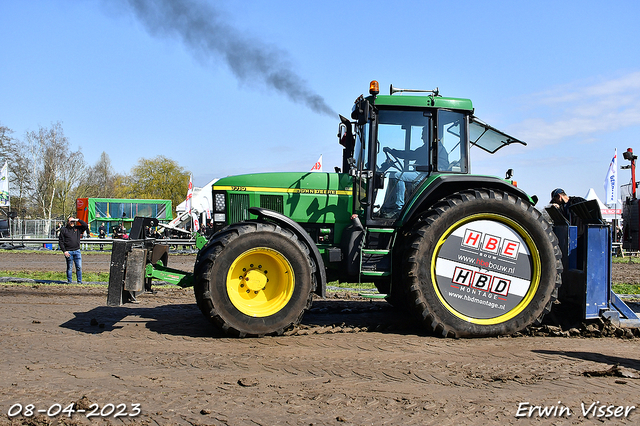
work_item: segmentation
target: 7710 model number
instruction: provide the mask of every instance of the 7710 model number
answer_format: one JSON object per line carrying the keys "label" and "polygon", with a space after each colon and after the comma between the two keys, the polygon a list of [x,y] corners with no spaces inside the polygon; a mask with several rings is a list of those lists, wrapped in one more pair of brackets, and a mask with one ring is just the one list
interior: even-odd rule
{"label": "7710 model number", "polygon": [[98,404],[91,404],[88,410],[76,408],[74,402],[63,408],[61,404],[55,403],[44,409],[36,409],[35,404],[30,404],[23,406],[18,402],[10,407],[7,413],[9,418],[21,415],[25,417],[31,417],[36,414],[44,414],[49,417],[54,417],[62,414],[71,417],[75,413],[84,414],[86,418],[97,417],[111,417],[115,418],[122,417],[133,417],[137,416],[141,413],[140,404],[134,403],[130,404],[131,411],[127,413],[128,405],[123,403],[116,405],[109,403],[100,408]]}

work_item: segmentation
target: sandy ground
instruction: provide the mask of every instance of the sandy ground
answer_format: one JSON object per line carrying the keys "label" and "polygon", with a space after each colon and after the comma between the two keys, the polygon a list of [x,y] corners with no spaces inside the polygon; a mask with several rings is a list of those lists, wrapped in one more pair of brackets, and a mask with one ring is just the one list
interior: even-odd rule
{"label": "sandy ground", "polygon": [[[317,300],[295,335],[254,339],[231,339],[218,335],[197,309],[191,289],[163,289],[141,296],[139,304],[113,308],[106,307],[106,288],[28,285],[0,285],[0,356],[3,365],[0,380],[0,424],[127,424],[172,425],[363,425],[592,424],[639,424],[640,408],[640,346],[637,339],[607,338],[513,337],[465,340],[442,339],[424,335],[384,301],[335,299]],[[10,262],[19,269],[38,269],[48,262],[65,265],[59,254],[28,255],[20,266],[16,257],[0,254],[0,269],[9,269]],[[84,255],[85,269],[103,267],[108,255]],[[194,259],[187,256],[171,256],[170,265],[186,264],[189,270]],[[74,403],[77,411],[71,415],[48,416]],[[12,414],[29,413],[31,407],[33,417]],[[113,407],[119,415],[109,413]]]}

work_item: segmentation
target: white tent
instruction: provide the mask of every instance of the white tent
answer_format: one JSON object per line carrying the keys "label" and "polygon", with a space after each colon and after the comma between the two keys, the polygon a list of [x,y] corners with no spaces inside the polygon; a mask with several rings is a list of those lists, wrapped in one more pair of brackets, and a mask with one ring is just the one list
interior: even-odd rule
{"label": "white tent", "polygon": [[[208,209],[211,213],[212,205],[212,185],[220,179],[216,178],[211,181],[201,188],[193,187],[192,206],[192,210],[198,217],[202,224],[204,223],[205,215]],[[177,217],[169,225],[176,226],[190,219],[187,211],[186,213],[186,199],[176,207]]]}
{"label": "white tent", "polygon": [[621,219],[621,209],[610,209],[603,203],[601,201],[593,188],[590,188],[587,194],[584,198],[588,201],[592,200],[596,200],[600,208],[603,219],[607,221],[612,221],[616,219]]}
{"label": "white tent", "polygon": [[[201,188],[193,187],[192,210],[194,210],[198,213],[206,212],[206,210],[211,210],[212,206],[212,202],[211,198],[212,194],[212,185],[220,179],[216,178],[211,181]],[[186,200],[179,204],[176,208],[176,212],[184,212],[186,208]]]}

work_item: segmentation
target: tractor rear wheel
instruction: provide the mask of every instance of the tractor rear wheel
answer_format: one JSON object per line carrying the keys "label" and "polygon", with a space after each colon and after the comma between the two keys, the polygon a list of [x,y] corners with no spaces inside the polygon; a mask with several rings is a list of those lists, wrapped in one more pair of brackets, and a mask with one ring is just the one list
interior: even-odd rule
{"label": "tractor rear wheel", "polygon": [[315,286],[315,266],[311,260],[306,247],[293,233],[274,224],[258,222],[244,222],[229,227],[212,238],[198,256],[194,269],[195,280],[194,287],[197,304],[204,315],[227,334],[241,337],[283,333],[288,328],[299,323],[305,311],[310,307]]}
{"label": "tractor rear wheel", "polygon": [[410,236],[404,268],[404,278],[408,285],[408,300],[414,313],[428,329],[444,337],[474,337],[512,334],[541,319],[550,309],[552,302],[556,299],[562,270],[561,253],[551,226],[531,204],[508,193],[496,190],[481,189],[456,193],[440,201],[421,217]]}

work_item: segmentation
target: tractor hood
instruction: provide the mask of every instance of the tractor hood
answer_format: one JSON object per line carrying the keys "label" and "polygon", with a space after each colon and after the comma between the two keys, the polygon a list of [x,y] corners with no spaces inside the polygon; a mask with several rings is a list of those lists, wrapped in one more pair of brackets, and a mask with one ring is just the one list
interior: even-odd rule
{"label": "tractor hood", "polygon": [[316,172],[280,172],[276,173],[262,173],[230,176],[219,180],[212,186],[213,190],[221,190],[245,192],[308,194],[350,195],[353,185],[351,177],[345,174]]}
{"label": "tractor hood", "polygon": [[[266,173],[232,176],[220,179],[212,187],[214,197],[222,203],[226,202],[227,224],[240,222],[251,218],[249,210],[252,206],[274,211],[300,224],[309,224],[312,233],[316,233],[314,238],[316,242],[326,242],[325,237],[319,238],[320,227],[325,228],[339,241],[343,229],[350,224],[353,202],[353,178],[347,174],[316,172],[287,172],[283,173]],[[221,209],[216,207],[215,211],[222,213]]]}
{"label": "tractor hood", "polygon": [[476,146],[492,154],[506,146],[513,143],[519,143],[526,146],[526,143],[494,128],[472,115],[469,122],[469,137],[471,146]]}

